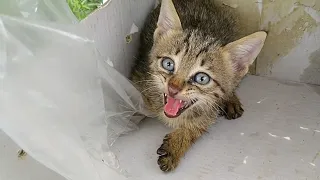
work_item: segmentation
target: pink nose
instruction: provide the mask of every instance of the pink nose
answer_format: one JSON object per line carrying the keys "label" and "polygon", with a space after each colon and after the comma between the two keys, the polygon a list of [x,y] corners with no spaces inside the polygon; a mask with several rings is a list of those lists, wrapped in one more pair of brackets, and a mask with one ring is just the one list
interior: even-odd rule
{"label": "pink nose", "polygon": [[181,90],[180,88],[172,85],[170,85],[169,84],[168,89],[169,96],[173,97],[177,95]]}

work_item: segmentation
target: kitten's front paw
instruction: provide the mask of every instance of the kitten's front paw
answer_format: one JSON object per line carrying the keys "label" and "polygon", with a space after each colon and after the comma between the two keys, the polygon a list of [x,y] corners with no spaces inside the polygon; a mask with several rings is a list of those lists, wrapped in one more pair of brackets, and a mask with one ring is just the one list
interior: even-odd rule
{"label": "kitten's front paw", "polygon": [[242,107],[242,103],[241,105],[240,101],[237,101],[233,102],[227,102],[226,105],[225,113],[225,117],[229,120],[237,119],[237,118],[241,117],[244,111]]}
{"label": "kitten's front paw", "polygon": [[170,140],[169,135],[166,135],[163,141],[163,144],[158,148],[157,153],[159,156],[158,160],[158,164],[161,170],[165,172],[168,172],[174,170],[177,166],[179,162],[179,158],[174,152],[174,150],[170,143]]}

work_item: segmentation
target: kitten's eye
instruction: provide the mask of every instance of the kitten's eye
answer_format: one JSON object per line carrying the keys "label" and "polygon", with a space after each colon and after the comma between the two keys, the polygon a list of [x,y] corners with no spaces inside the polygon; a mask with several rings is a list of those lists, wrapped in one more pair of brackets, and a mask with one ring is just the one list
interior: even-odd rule
{"label": "kitten's eye", "polygon": [[172,59],[168,58],[164,58],[162,61],[162,66],[165,70],[172,71],[170,72],[174,71],[174,61]]}
{"label": "kitten's eye", "polygon": [[205,73],[199,72],[201,73],[197,73],[194,77],[194,81],[199,84],[204,85],[208,84],[210,82],[210,78],[209,75],[208,75]]}

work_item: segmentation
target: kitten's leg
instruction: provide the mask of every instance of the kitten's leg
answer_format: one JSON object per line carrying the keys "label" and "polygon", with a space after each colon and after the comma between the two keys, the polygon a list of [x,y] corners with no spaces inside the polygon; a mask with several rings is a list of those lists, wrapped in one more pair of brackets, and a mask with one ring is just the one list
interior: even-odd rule
{"label": "kitten's leg", "polygon": [[242,107],[242,105],[239,99],[235,93],[233,93],[228,99],[228,100],[224,102],[224,114],[226,118],[230,120],[239,118],[240,117],[241,117],[244,111]]}
{"label": "kitten's leg", "polygon": [[182,129],[177,129],[171,133],[166,135],[164,139],[163,138],[163,143],[157,151],[157,153],[159,156],[158,160],[158,164],[161,170],[165,172],[171,171],[175,169],[178,165],[181,157],[186,153],[191,146],[205,131],[205,129],[193,128],[195,129],[190,129],[180,128]]}

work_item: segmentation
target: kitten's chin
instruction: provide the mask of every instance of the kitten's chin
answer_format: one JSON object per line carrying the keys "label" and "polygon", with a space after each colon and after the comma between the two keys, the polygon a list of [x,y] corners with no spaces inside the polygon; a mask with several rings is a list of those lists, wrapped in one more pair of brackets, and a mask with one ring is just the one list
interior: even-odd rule
{"label": "kitten's chin", "polygon": [[182,113],[192,106],[197,100],[189,102],[185,101],[184,100],[171,97],[166,94],[164,94],[164,114],[169,118],[175,118],[179,117]]}

